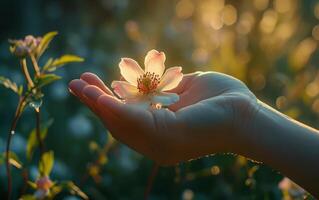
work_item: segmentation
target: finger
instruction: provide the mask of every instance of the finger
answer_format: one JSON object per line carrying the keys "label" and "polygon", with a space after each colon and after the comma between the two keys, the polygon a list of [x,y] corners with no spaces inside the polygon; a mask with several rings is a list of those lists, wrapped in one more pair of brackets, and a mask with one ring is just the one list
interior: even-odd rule
{"label": "finger", "polygon": [[72,80],[69,84],[69,88],[72,94],[73,94],[77,97],[78,97],[81,102],[85,104],[94,112],[95,112],[94,104],[90,101],[88,99],[83,93],[83,89],[87,86],[89,86],[89,84],[84,81],[80,79],[74,79],[76,80]]}
{"label": "finger", "polygon": [[100,107],[104,107],[108,108],[108,110],[116,116],[118,116],[118,117],[125,113],[125,109],[123,107],[124,105],[122,101],[121,101],[117,98],[113,96],[106,94],[104,94],[97,99],[97,103]]}
{"label": "finger", "polygon": [[146,154],[149,152],[149,145],[146,144],[151,144],[151,137],[150,133],[154,132],[151,127],[152,125],[149,116],[145,115],[145,113],[152,114],[145,110],[139,109],[135,109],[135,105],[126,104],[115,98],[109,95],[105,94],[98,98],[98,103],[103,109],[103,117],[104,123],[109,130],[111,130],[112,135],[118,140],[122,142],[137,151]]}
{"label": "finger", "polygon": [[69,88],[71,92],[71,93],[80,98],[83,96],[82,93],[82,89],[83,91],[84,87],[88,85],[88,83],[80,79],[76,79],[72,80],[69,84]]}
{"label": "finger", "polygon": [[81,79],[87,82],[88,84],[97,86],[99,88],[105,92],[106,93],[110,95],[113,95],[113,93],[104,83],[98,76],[94,74],[89,72],[86,72],[81,75]]}
{"label": "finger", "polygon": [[91,101],[97,103],[97,101],[100,96],[105,94],[105,92],[103,91],[98,87],[94,85],[89,85],[85,87],[82,92],[83,92],[83,96],[84,95]]}
{"label": "finger", "polygon": [[180,94],[184,92],[190,85],[190,84],[195,77],[199,75],[198,74],[201,72],[193,72],[195,73],[185,74],[184,75],[182,80],[177,87],[171,90],[167,91],[168,92]]}
{"label": "finger", "polygon": [[119,123],[119,119],[111,113],[110,113],[106,107],[102,106],[101,107],[98,103],[99,96],[100,97],[106,94],[106,93],[96,86],[94,85],[87,85],[83,90],[83,95],[87,98],[87,102],[89,102],[94,106],[94,110],[93,110],[99,117],[103,122],[107,129],[111,131],[111,133],[116,132],[118,132],[117,128],[119,128],[114,125]]}
{"label": "finger", "polygon": [[107,107],[113,114],[121,119],[130,123],[134,123],[138,125],[138,126],[143,123],[145,124],[149,123],[146,120],[150,119],[152,114],[146,109],[142,108],[139,107],[138,104],[126,104],[117,98],[106,94],[101,96],[98,100],[98,104],[103,107]]}
{"label": "finger", "polygon": [[101,90],[101,89],[94,85],[86,85],[82,91],[82,92],[85,97],[87,97],[86,99],[89,104],[94,108],[93,110],[98,116],[102,116],[100,114],[100,110],[97,103],[97,100],[100,96],[105,94],[105,92]]}

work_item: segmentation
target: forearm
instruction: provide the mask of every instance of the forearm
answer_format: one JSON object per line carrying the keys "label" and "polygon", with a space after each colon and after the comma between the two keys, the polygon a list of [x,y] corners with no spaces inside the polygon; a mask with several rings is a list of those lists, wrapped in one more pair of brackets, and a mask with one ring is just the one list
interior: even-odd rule
{"label": "forearm", "polygon": [[294,120],[282,114],[263,103],[260,103],[252,124],[243,132],[245,140],[245,149],[242,149],[241,153],[255,160],[261,161],[278,170],[283,174],[288,177],[318,198],[319,196],[319,135],[318,131]]}

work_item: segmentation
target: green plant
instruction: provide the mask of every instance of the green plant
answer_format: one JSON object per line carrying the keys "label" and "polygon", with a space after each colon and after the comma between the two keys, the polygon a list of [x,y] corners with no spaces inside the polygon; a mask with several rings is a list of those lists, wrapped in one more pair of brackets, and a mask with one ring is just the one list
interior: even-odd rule
{"label": "green plant", "polygon": [[[25,85],[19,85],[8,78],[0,76],[0,84],[16,93],[19,99],[14,116],[12,120],[7,139],[6,152],[1,155],[0,160],[0,164],[5,162],[8,181],[8,199],[11,199],[12,187],[12,182],[10,164],[24,171],[26,170],[22,163],[16,154],[10,150],[10,146],[13,135],[14,136],[17,124],[22,114],[28,106],[34,110],[36,122],[35,127],[29,134],[26,152],[26,157],[30,162],[33,158],[33,152],[39,147],[40,157],[38,168],[39,174],[37,179],[34,183],[25,176],[25,182],[36,191],[32,194],[23,195],[20,199],[51,199],[65,188],[72,193],[80,196],[85,199],[89,198],[71,181],[57,182],[51,181],[49,177],[54,163],[54,155],[53,151],[47,151],[45,147],[44,142],[48,132],[48,128],[52,123],[52,121],[41,123],[41,108],[44,95],[42,89],[52,83],[62,78],[54,73],[55,70],[69,63],[78,62],[82,62],[83,58],[73,55],[64,55],[58,58],[49,58],[44,66],[40,66],[38,62],[47,49],[50,43],[58,33],[56,32],[50,32],[41,37],[36,37],[29,35],[20,40],[9,40],[10,44],[10,52],[19,59],[21,70],[26,81]],[[27,65],[29,60],[31,64],[34,76],[31,76]]]}

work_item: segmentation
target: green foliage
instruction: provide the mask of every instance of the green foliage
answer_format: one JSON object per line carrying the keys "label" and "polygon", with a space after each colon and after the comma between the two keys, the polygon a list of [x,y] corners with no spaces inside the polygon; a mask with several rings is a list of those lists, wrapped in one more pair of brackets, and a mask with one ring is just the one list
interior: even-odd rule
{"label": "green foliage", "polygon": [[42,75],[36,78],[35,83],[35,84],[37,88],[41,88],[60,79],[61,79],[61,77],[57,75],[53,74],[42,74]]}
{"label": "green foliage", "polygon": [[53,60],[52,58],[48,60],[44,67],[43,66],[43,71],[46,71],[51,72],[56,70],[56,69],[61,67],[65,65],[66,64],[76,62],[83,62],[84,60],[83,58],[73,55],[64,55],[59,58]]}
{"label": "green foliage", "polygon": [[[19,169],[22,168],[22,163],[18,157],[14,152],[10,151],[9,152],[9,163]],[[5,152],[1,154],[0,155],[0,165],[4,164],[6,160],[6,152]]]}
{"label": "green foliage", "polygon": [[60,183],[62,184],[58,184],[60,185],[64,188],[68,190],[71,194],[79,196],[84,199],[87,200],[89,199],[87,195],[77,186],[71,181],[67,181],[65,182]]}
{"label": "green foliage", "polygon": [[48,151],[50,152],[47,152],[43,154],[39,163],[39,171],[42,177],[43,176],[49,176],[49,174],[50,174],[53,167],[54,161],[54,155],[53,151]]}
{"label": "green foliage", "polygon": [[35,56],[38,60],[40,57],[45,51],[48,47],[50,43],[58,33],[59,32],[54,31],[52,32],[50,32],[44,35],[37,49],[36,48]]}
{"label": "green foliage", "polygon": [[[33,129],[29,135],[29,136],[26,148],[26,155],[27,159],[31,160],[34,151],[35,149],[39,144],[39,142],[36,133],[36,129]],[[45,127],[40,130],[40,134],[41,140],[44,140],[48,132],[48,127]]]}
{"label": "green foliage", "polygon": [[8,78],[1,76],[0,77],[0,85],[2,85],[7,88],[12,90],[14,92],[20,96],[22,95],[23,91],[23,87],[22,85],[18,86],[17,85],[16,83],[12,81]]}
{"label": "green foliage", "polygon": [[[7,78],[0,76],[0,84],[16,93],[20,96],[19,103],[17,106],[17,110],[15,114],[14,122],[17,122],[22,114],[26,105],[32,106],[37,114],[36,127],[41,127],[40,132],[40,138],[38,137],[36,128],[29,133],[26,149],[26,157],[31,163],[32,159],[32,156],[35,150],[39,145],[40,141],[45,139],[48,133],[48,127],[50,126],[50,122],[44,125],[41,125],[40,114],[44,93],[42,92],[42,88],[62,78],[54,73],[46,73],[48,72],[52,72],[68,63],[77,62],[81,62],[85,60],[75,55],[64,55],[56,59],[49,59],[43,68],[39,67],[38,60],[48,48],[51,42],[58,33],[56,32],[50,32],[41,37],[37,37],[30,35],[25,36],[23,39],[15,40],[9,40],[10,44],[10,52],[20,60],[20,64],[22,69],[22,73],[27,83],[28,90],[23,93],[23,86],[19,86],[14,82]],[[38,169],[40,173],[40,177],[48,178],[53,167],[54,161],[54,155],[53,150],[42,154],[38,165]],[[71,181],[64,185],[72,193],[87,198],[87,196],[76,186]],[[18,168],[22,168],[22,165],[16,154],[9,152],[9,160],[8,162]],[[63,187],[58,185],[54,185],[51,194],[45,194],[45,198],[51,199],[63,189]],[[40,186],[28,180],[27,177],[27,183],[34,189],[38,190]],[[21,198],[26,200],[31,199],[35,199],[35,195],[23,195]],[[5,153],[0,156],[0,164],[7,162]],[[28,67],[28,63],[32,64],[33,68],[33,72],[28,72],[32,68]],[[11,131],[10,129],[9,138],[9,144],[12,137]],[[46,191],[48,189],[52,186],[44,185]],[[11,174],[9,174],[7,179],[11,178]],[[31,62],[27,62],[28,59]]]}
{"label": "green foliage", "polygon": [[31,181],[26,182],[28,183],[28,184],[31,188],[36,189],[37,187],[36,183],[35,183]]}

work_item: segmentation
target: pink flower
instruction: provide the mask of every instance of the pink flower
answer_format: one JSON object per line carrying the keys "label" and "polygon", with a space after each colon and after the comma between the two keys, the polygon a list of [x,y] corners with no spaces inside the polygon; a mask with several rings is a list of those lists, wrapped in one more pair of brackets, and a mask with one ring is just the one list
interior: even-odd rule
{"label": "pink flower", "polygon": [[36,187],[37,189],[33,195],[36,199],[43,199],[50,194],[50,189],[53,185],[53,183],[48,176],[42,176],[44,177],[40,177],[36,182]]}
{"label": "pink flower", "polygon": [[119,66],[121,74],[126,81],[113,81],[111,85],[117,95],[128,103],[136,103],[145,106],[155,105],[159,104],[165,106],[171,105],[179,100],[179,96],[174,93],[166,92],[178,86],[183,77],[182,71],[182,67],[174,67],[170,68],[165,71],[165,67],[164,63],[166,58],[164,52],[159,52],[155,50],[150,50],[147,54],[145,58],[145,70],[143,70],[135,60],[128,58],[122,58]]}
{"label": "pink flower", "polygon": [[19,57],[24,57],[33,52],[37,49],[42,39],[41,37],[35,37],[31,35],[27,35],[24,39],[16,40],[9,40],[9,41],[11,44],[10,51],[15,55]]}
{"label": "pink flower", "polygon": [[44,176],[40,178],[36,181],[37,189],[49,190],[53,184],[52,182],[48,176]]}

